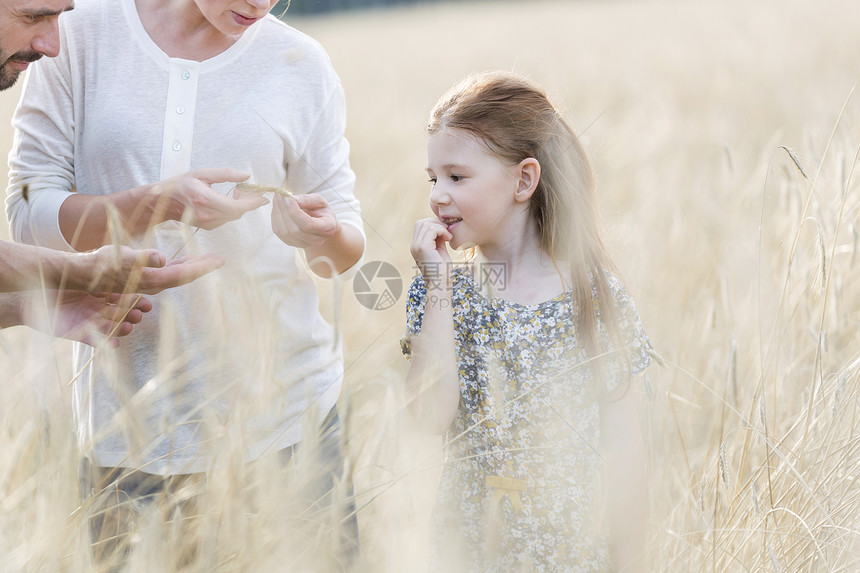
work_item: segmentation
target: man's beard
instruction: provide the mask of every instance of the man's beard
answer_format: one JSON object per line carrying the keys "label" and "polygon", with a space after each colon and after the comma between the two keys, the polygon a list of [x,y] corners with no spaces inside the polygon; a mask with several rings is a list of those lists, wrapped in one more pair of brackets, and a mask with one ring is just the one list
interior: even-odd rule
{"label": "man's beard", "polygon": [[43,56],[37,52],[29,51],[31,52],[19,52],[4,59],[2,53],[0,56],[3,62],[0,66],[0,91],[11,88],[16,82],[21,72],[12,70],[9,65],[10,61],[29,62],[34,62]]}

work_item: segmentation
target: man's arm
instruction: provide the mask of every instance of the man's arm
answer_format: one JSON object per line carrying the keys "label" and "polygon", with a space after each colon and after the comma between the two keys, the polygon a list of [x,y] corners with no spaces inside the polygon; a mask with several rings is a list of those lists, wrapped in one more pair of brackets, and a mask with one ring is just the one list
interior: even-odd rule
{"label": "man's arm", "polygon": [[139,250],[118,246],[106,246],[88,253],[72,253],[0,241],[0,292],[24,291],[43,287],[82,290],[94,292],[137,293],[154,294],[163,290],[188,283],[222,266],[224,261],[221,257],[211,254],[168,261],[163,253],[153,249]]}

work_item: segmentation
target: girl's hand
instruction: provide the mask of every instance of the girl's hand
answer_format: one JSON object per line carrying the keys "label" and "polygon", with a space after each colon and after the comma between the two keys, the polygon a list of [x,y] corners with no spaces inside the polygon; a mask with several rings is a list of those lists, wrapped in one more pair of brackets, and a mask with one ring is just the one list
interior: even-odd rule
{"label": "girl's hand", "polygon": [[234,183],[244,181],[249,177],[248,173],[229,168],[208,168],[194,171],[165,180],[153,186],[151,191],[157,196],[155,209],[164,209],[168,219],[177,220],[184,220],[190,225],[207,230],[214,229],[226,223],[240,218],[247,212],[268,204],[269,200],[260,195],[235,196],[231,198],[212,189],[212,184],[225,182]]}
{"label": "girl's hand", "polygon": [[[452,235],[442,223],[435,217],[417,220],[411,246],[411,253],[422,274],[425,278],[429,275],[439,276],[441,269],[450,267],[451,259],[445,244],[452,239]],[[445,266],[440,268],[440,264]]]}
{"label": "girl's hand", "polygon": [[340,230],[340,225],[332,208],[322,196],[314,193],[287,197],[276,194],[273,201],[272,219],[272,227],[274,232],[282,241],[288,245],[300,248],[319,247]]}
{"label": "girl's hand", "polygon": [[454,420],[459,404],[460,396],[459,379],[455,343],[455,328],[453,318],[452,267],[446,244],[452,237],[446,226],[434,217],[416,221],[411,248],[411,253],[423,276],[427,293],[420,335],[412,336],[412,355],[410,367],[406,380],[406,397],[408,408],[429,430],[436,434],[444,433]]}

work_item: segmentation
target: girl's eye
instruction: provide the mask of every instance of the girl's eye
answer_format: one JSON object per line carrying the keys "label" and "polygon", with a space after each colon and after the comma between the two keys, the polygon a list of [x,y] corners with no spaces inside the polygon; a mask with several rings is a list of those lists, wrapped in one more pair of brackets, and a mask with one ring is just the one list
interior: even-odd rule
{"label": "girl's eye", "polygon": [[436,181],[436,178],[430,178],[428,181],[433,185],[435,185]]}
{"label": "girl's eye", "polygon": [[451,175],[450,178],[453,182],[457,182],[461,180],[462,178],[462,176],[456,175]]}

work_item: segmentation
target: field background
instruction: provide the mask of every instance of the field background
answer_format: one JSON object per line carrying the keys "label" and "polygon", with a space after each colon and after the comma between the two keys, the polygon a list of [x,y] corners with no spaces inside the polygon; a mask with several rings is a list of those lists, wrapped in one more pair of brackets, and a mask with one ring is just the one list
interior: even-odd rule
{"label": "field background", "polygon": [[[860,207],[853,168],[860,141],[860,96],[851,93],[860,75],[860,4],[852,0],[596,1],[531,0],[520,2],[464,2],[286,20],[324,44],[347,90],[349,137],[368,238],[367,259],[394,263],[407,283],[413,274],[408,248],[414,221],[428,214],[423,126],[436,97],[465,74],[489,68],[521,71],[545,86],[583,139],[596,167],[600,201],[615,258],[663,365],[650,368],[641,396],[644,429],[649,443],[650,544],[654,569],[670,571],[852,571],[860,568],[860,412],[857,407],[860,303],[856,261]],[[397,343],[403,328],[403,297],[390,310],[370,311],[357,304],[348,285],[341,296],[347,370],[343,409],[349,412],[366,571],[419,571],[426,554],[427,526],[439,464],[439,439],[420,435],[402,409],[401,383],[406,370]],[[14,532],[10,570],[36,570],[65,558],[51,553],[69,513],[54,498],[56,489],[12,486],[53,480],[52,468],[24,459],[41,422],[68,419],[63,362],[45,364],[45,353],[65,350],[19,328],[0,333],[0,352],[7,369],[0,400],[0,534]],[[11,140],[8,124],[18,93],[0,94],[0,143],[4,154]],[[332,316],[330,297],[322,310]]]}

